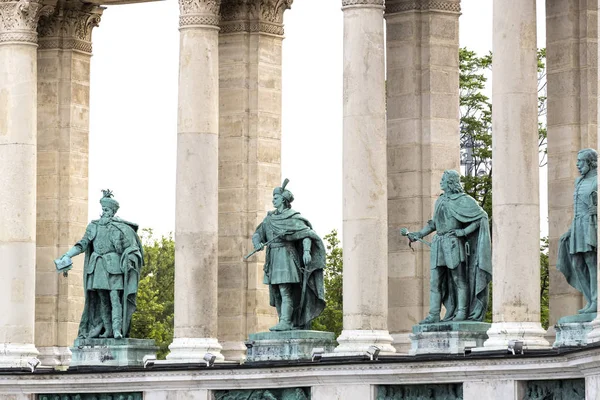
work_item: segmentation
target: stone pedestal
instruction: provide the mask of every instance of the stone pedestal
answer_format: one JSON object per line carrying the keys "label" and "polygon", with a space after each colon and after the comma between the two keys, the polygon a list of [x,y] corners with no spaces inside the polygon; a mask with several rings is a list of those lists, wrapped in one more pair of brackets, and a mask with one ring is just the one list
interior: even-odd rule
{"label": "stone pedestal", "polygon": [[330,332],[298,330],[293,331],[271,332],[261,332],[248,335],[252,347],[249,347],[247,353],[247,362],[258,361],[283,360],[310,360],[312,356],[312,350],[315,348],[323,348],[325,353],[331,353],[336,345],[334,333]]}
{"label": "stone pedestal", "polygon": [[592,330],[592,326],[590,322],[569,322],[561,323],[560,321],[554,326],[556,334],[556,339],[553,345],[554,348],[562,347],[585,346],[588,344],[588,335]]}
{"label": "stone pedestal", "polygon": [[413,326],[412,333],[410,337],[412,344],[409,355],[430,354],[463,354],[466,347],[472,348],[477,347],[481,347],[488,337],[486,332],[492,324],[480,322],[442,322],[437,324],[417,325]]}
{"label": "stone pedestal", "polygon": [[119,339],[82,339],[78,338],[71,349],[72,357],[70,367],[87,366],[143,366],[143,357],[147,355],[156,355],[157,347],[154,340],[150,339],[133,339],[129,338]]}

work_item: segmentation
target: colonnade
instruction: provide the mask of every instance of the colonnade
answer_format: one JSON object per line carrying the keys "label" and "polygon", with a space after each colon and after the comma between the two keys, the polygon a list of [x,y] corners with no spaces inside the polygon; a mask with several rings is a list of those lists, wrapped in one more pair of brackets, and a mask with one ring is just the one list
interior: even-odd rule
{"label": "colonnade", "polygon": [[[344,325],[336,352],[360,352],[375,344],[384,352],[407,351],[410,328],[426,314],[429,292],[429,253],[423,249],[412,253],[398,233],[400,227],[420,228],[430,217],[444,169],[458,169],[459,152],[458,69],[458,27],[461,0],[341,0],[344,23],[343,203],[344,243]],[[176,187],[175,336],[168,358],[176,363],[199,358],[208,351],[223,359],[243,359],[247,334],[266,329],[277,318],[268,304],[268,291],[261,281],[262,261],[239,262],[253,230],[270,206],[270,191],[281,182],[281,55],[284,14],[293,0],[180,0],[180,57]],[[0,288],[0,305],[9,312],[0,313],[0,366],[24,366],[27,359],[39,356],[46,365],[68,365],[68,348],[75,336],[82,306],[81,267],[76,267],[67,280],[58,280],[51,262],[82,235],[87,221],[87,139],[89,128],[89,73],[92,28],[98,25],[103,8],[74,1],[0,0],[0,183],[0,260],[4,268]],[[536,30],[535,0],[494,1],[493,82],[494,215],[493,232],[494,297],[493,322],[485,348],[505,348],[509,340],[520,339],[530,348],[548,347],[539,312],[539,229]],[[575,151],[597,142],[597,1],[547,0],[548,52],[548,123],[551,245],[568,226]],[[580,300],[553,274],[551,306],[570,313]],[[563,27],[576,16],[580,22],[570,30]]]}

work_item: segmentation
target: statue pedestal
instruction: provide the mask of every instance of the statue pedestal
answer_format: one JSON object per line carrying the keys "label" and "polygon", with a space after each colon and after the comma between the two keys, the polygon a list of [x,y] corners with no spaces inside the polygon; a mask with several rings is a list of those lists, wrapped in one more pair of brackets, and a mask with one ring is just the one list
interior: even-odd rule
{"label": "statue pedestal", "polygon": [[591,322],[596,317],[596,313],[591,313],[587,314],[582,314],[571,316],[561,318],[555,326],[556,338],[552,348],[580,346],[587,346],[588,342],[587,336],[592,330],[592,326]]}
{"label": "statue pedestal", "polygon": [[491,325],[488,323],[468,321],[456,322],[449,321],[431,324],[417,325],[413,326],[411,336],[410,334],[411,344],[410,355],[430,354],[463,354],[466,347],[472,348],[479,347],[483,347],[483,343],[488,339],[487,332]]}
{"label": "statue pedestal", "polygon": [[85,366],[143,366],[143,356],[150,355],[156,356],[157,348],[153,339],[139,339],[125,338],[121,339],[107,338],[82,339],[78,338],[71,349],[72,355],[70,367]]}
{"label": "statue pedestal", "polygon": [[259,361],[312,359],[313,348],[323,348],[325,353],[331,353],[337,345],[334,334],[335,333],[309,330],[291,330],[293,331],[263,332],[255,333],[249,335],[249,342],[252,346],[247,349],[247,362]]}

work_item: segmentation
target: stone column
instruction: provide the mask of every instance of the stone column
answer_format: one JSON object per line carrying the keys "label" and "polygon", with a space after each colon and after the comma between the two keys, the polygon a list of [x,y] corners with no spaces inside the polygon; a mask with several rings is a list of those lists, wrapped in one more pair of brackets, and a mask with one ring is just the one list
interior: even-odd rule
{"label": "stone column", "polygon": [[459,123],[459,63],[458,59],[460,0],[432,1],[387,0],[385,13],[387,33],[387,130],[388,206],[389,314],[388,321],[395,347],[399,352],[407,353],[410,347],[409,334],[413,326],[427,315],[429,303],[429,247],[418,244],[409,249],[407,239],[398,233],[403,226],[413,231],[421,229],[432,216],[435,202],[440,193],[439,184],[444,170],[450,169],[459,170],[460,150]]}
{"label": "stone column", "polygon": [[270,306],[268,286],[263,284],[264,251],[244,262],[241,256],[252,250],[251,235],[271,207],[272,189],[281,185],[281,104],[283,20],[284,11],[291,6],[292,1],[266,0],[252,3],[224,1],[221,8],[222,17],[219,39],[219,83],[220,103],[219,116],[219,292],[219,340],[223,347],[223,355],[231,361],[245,358],[246,348],[244,344],[250,333],[264,331],[277,323],[276,309]]}
{"label": "stone column", "polygon": [[371,345],[378,345],[383,352],[395,352],[387,327],[388,302],[387,217],[387,179],[386,156],[386,142],[383,10],[384,0],[343,0],[344,27],[343,122],[343,174],[344,306],[343,329],[335,352],[363,352]]}
{"label": "stone column", "polygon": [[510,340],[522,340],[527,349],[544,348],[549,345],[544,336],[546,332],[540,325],[540,308],[539,285],[540,280],[539,241],[540,235],[537,100],[536,19],[536,9],[535,0],[495,0],[493,6],[493,50],[494,82],[492,95],[493,111],[492,117],[493,129],[494,178],[493,183],[493,249],[492,260],[494,269],[493,280],[493,323],[488,333],[489,338],[484,345],[486,349],[506,349]]}
{"label": "stone column", "polygon": [[565,278],[556,268],[558,241],[559,237],[568,230],[573,216],[573,193],[575,180],[579,175],[575,165],[578,151],[583,148],[591,147],[596,148],[597,132],[598,38],[597,32],[598,6],[597,0],[546,0],[547,85],[548,107],[547,131],[548,135],[548,191],[550,299],[550,332],[559,318],[574,314],[585,305],[581,294],[567,283]]}
{"label": "stone column", "polygon": [[24,1],[11,1],[1,0],[0,5],[0,172],[0,256],[3,266],[0,288],[0,368],[27,367],[28,359],[37,357],[38,352],[34,344],[36,226],[37,88],[37,24],[39,17],[52,11],[52,7],[42,5],[38,0]]}
{"label": "stone column", "polygon": [[180,10],[180,64],[176,187],[175,254],[175,322],[174,341],[169,347],[171,351],[167,358],[174,361],[191,361],[201,359],[208,351],[222,360],[221,347],[217,340],[218,208],[218,169],[219,77],[218,64],[219,0],[179,0]]}
{"label": "stone column", "polygon": [[38,74],[38,121],[37,220],[36,297],[36,343],[43,366],[68,366],[70,359],[70,347],[76,337],[83,307],[82,267],[83,257],[73,259],[76,265],[66,278],[57,274],[53,261],[65,252],[80,239],[85,231],[88,218],[88,151],[91,39],[92,29],[99,23],[103,9],[97,6],[80,3],[69,3],[58,8],[51,16],[42,18],[39,25]]}

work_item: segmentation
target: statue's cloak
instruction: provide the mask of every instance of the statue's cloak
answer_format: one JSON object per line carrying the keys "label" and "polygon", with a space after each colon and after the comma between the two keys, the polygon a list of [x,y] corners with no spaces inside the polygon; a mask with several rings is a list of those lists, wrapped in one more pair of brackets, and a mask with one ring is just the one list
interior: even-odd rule
{"label": "statue's cloak", "polygon": [[[489,227],[489,222],[487,214],[472,197],[464,193],[457,193],[453,194],[443,194],[446,198],[445,210],[466,227],[472,223],[479,221],[479,227],[465,238],[465,253],[467,253],[467,264],[466,271],[469,287],[469,305],[468,320],[481,321],[485,318],[489,299],[489,283],[492,279],[491,246],[491,241]],[[442,301],[446,309],[444,320],[451,320],[457,312],[457,306],[454,302],[456,289],[450,274],[446,274],[446,278],[442,283]],[[436,214],[441,204],[441,198],[436,201],[435,210]],[[437,255],[432,253],[432,260],[436,259]]]}
{"label": "statue's cloak", "polygon": [[[288,209],[279,214],[270,211],[262,224],[268,229],[269,225],[275,235],[285,234],[280,238],[284,241],[294,243],[299,257],[301,281],[299,285],[293,285],[293,298],[300,298],[299,305],[294,310],[292,317],[292,324],[295,329],[310,329],[311,321],[320,315],[325,307],[323,276],[323,271],[326,261],[326,251],[320,237],[313,231],[310,222],[293,209]],[[305,266],[302,256],[303,252],[302,241],[308,237],[311,241],[311,262]],[[275,293],[270,284],[269,289],[271,306],[278,307],[281,300]],[[265,271],[269,269],[270,251],[267,245]],[[256,231],[260,231],[260,225]]]}
{"label": "statue's cloak", "polygon": [[[124,288],[121,299],[123,312],[123,320],[122,331],[123,337],[127,337],[130,329],[132,315],[136,309],[137,301],[137,293],[140,277],[140,272],[143,265],[143,248],[139,236],[137,235],[138,225],[128,221],[123,220],[117,217],[113,217],[109,223],[122,232],[129,246],[123,250],[120,259],[120,266],[124,276]],[[99,220],[94,220],[89,225],[85,232],[90,243],[85,252],[83,280],[85,301],[84,308],[78,332],[78,337],[87,337],[87,335],[93,328],[102,324],[100,313],[100,303],[97,298],[91,302],[90,295],[91,290],[87,286],[87,271],[91,256],[94,250],[93,241],[97,232],[97,227]]]}

